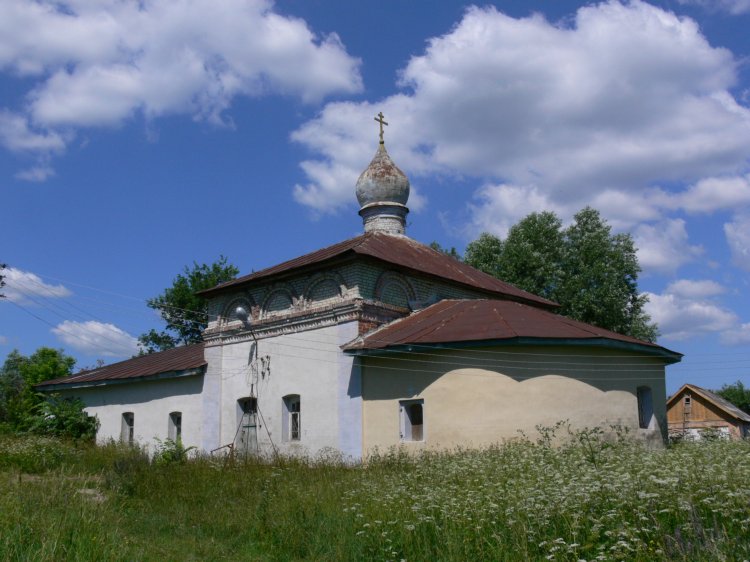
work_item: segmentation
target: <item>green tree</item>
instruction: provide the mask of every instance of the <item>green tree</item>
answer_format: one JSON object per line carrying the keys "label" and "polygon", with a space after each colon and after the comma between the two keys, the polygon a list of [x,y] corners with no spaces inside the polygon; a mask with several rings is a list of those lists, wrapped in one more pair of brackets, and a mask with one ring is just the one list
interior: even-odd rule
{"label": "green tree", "polygon": [[501,265],[503,250],[503,243],[499,238],[487,232],[481,234],[478,239],[468,244],[465,251],[464,261],[470,265],[488,274],[499,278],[501,275]]}
{"label": "green tree", "polygon": [[559,218],[552,212],[533,213],[512,227],[505,241],[486,233],[467,246],[465,261],[471,265],[528,291],[559,303],[562,315],[647,341],[654,342],[659,332],[643,309],[648,298],[638,292],[637,280],[640,269],[632,237],[628,234],[611,234],[611,228],[595,209],[588,207],[575,214],[573,224],[565,230]]}
{"label": "green tree", "polygon": [[563,260],[564,242],[561,230],[562,224],[559,218],[552,212],[532,213],[511,228],[506,239],[503,243],[502,258],[499,264],[499,277],[532,293],[553,300],[558,293],[563,275],[562,266]]}
{"label": "green tree", "polygon": [[732,384],[724,384],[721,389],[714,392],[726,400],[730,402],[745,412],[750,414],[750,388],[746,388],[740,380]]}
{"label": "green tree", "polygon": [[166,325],[166,330],[159,332],[153,329],[139,337],[141,348],[147,353],[169,349],[173,347],[202,341],[202,333],[207,325],[207,300],[195,293],[235,278],[239,271],[234,265],[227,263],[227,258],[221,255],[217,262],[209,265],[193,263],[192,269],[186,266],[182,274],[178,274],[173,281],[172,286],[167,288],[163,293],[148,301],[148,307],[158,310]]}
{"label": "green tree", "polygon": [[461,256],[458,252],[455,247],[450,247],[450,249],[444,247],[436,241],[430,242],[430,247],[435,250],[461,261]]}
{"label": "green tree", "polygon": [[37,414],[39,406],[44,402],[44,397],[35,391],[34,385],[47,380],[69,376],[72,372],[75,362],[74,358],[66,355],[63,350],[41,347],[34,352],[31,356],[27,357],[14,350],[8,355],[0,372],[0,387],[3,393],[1,410],[5,421],[11,424],[14,428],[22,430],[29,429],[33,422],[33,417]]}
{"label": "green tree", "polygon": [[63,397],[57,394],[51,394],[37,406],[36,415],[31,417],[29,431],[59,437],[66,437],[90,441],[94,441],[99,425],[99,420],[94,416],[88,415],[84,410],[85,405],[79,398]]}

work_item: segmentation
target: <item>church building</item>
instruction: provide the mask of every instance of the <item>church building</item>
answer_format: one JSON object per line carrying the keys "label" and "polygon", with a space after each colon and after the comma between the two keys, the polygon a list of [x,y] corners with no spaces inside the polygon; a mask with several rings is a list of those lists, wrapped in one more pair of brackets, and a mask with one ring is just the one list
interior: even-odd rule
{"label": "church building", "polygon": [[667,436],[665,366],[680,361],[681,355],[666,348],[559,316],[557,304],[514,287],[406,236],[410,182],[385,151],[380,113],[380,144],[373,159],[355,185],[365,232],[356,237],[236,279],[202,292],[208,300],[209,321],[202,343],[135,358],[45,383],[37,389],[81,398],[100,423],[98,440],[116,439],[152,446],[156,439],[178,439],[205,452],[272,453],[315,455],[334,451],[356,461],[374,450],[402,446],[412,450],[487,445],[516,437],[521,430],[533,436],[537,424],[550,425],[565,419],[575,428],[616,425],[628,427],[639,438],[660,442]]}

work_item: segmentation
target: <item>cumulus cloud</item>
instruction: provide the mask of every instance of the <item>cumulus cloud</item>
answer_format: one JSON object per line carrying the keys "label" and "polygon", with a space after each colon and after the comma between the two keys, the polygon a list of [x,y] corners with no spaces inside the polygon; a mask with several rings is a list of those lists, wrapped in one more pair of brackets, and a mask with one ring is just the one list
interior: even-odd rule
{"label": "cumulus cloud", "polygon": [[669,273],[677,270],[680,266],[693,260],[705,251],[700,245],[690,245],[685,221],[681,219],[667,219],[654,224],[642,224],[635,229],[634,236],[635,245],[638,249],[637,253],[640,264],[646,273],[653,272]]}
{"label": "cumulus cloud", "polygon": [[7,110],[0,110],[0,145],[14,152],[26,151],[49,152],[58,152],[64,149],[65,142],[62,136],[56,132],[33,130],[26,117],[11,112]]}
{"label": "cumulus cloud", "polygon": [[502,238],[506,237],[510,228],[521,219],[533,212],[541,209],[554,211],[567,217],[570,210],[561,208],[550,200],[547,196],[534,186],[492,185],[486,185],[478,191],[475,197],[476,203],[469,204],[473,216],[471,236],[475,236],[481,232],[489,232]]}
{"label": "cumulus cloud", "polygon": [[663,294],[646,293],[650,300],[645,307],[646,311],[658,325],[663,338],[670,340],[684,340],[697,336],[709,333],[722,333],[730,331],[737,327],[739,322],[735,313],[711,301],[689,298],[667,292]]}
{"label": "cumulus cloud", "polygon": [[740,14],[750,13],[750,0],[678,0],[680,4],[693,5],[699,6],[710,11],[724,11],[734,15],[742,15]]}
{"label": "cumulus cloud", "polygon": [[724,232],[731,251],[732,259],[735,265],[745,270],[750,271],[750,214],[737,216],[732,222],[724,223]]}
{"label": "cumulus cloud", "polygon": [[47,284],[36,274],[11,267],[5,269],[3,273],[5,277],[6,286],[2,288],[2,292],[8,300],[18,303],[25,303],[33,300],[38,297],[45,298],[62,298],[72,296],[72,292],[63,285],[59,285]]}
{"label": "cumulus cloud", "polygon": [[350,93],[362,90],[358,59],[349,56],[336,35],[316,36],[303,20],[276,13],[270,0],[158,0],[138,2],[71,0],[55,1],[6,0],[0,4],[0,68],[34,83],[26,98],[26,114],[18,115],[5,110],[0,115],[0,143],[12,150],[61,150],[65,143],[59,130],[74,130],[79,127],[117,125],[137,113],[149,119],[169,114],[189,114],[197,118],[221,123],[223,112],[237,95],[257,96],[272,93],[295,96],[308,103],[335,92]]}
{"label": "cumulus cloud", "polygon": [[624,4],[613,1],[579,8],[573,19],[554,25],[538,15],[516,20],[492,8],[471,8],[450,32],[430,40],[424,54],[413,57],[399,75],[402,92],[376,102],[330,104],[313,120],[305,124],[291,137],[319,155],[301,164],[310,182],[295,187],[296,200],[319,210],[334,210],[352,200],[352,185],[374,151],[374,131],[363,126],[381,109],[389,119],[387,143],[396,163],[412,175],[433,174],[468,176],[537,191],[543,201],[554,204],[583,206],[605,193],[611,203],[619,196],[639,198],[653,207],[639,211],[645,217],[633,216],[633,208],[611,205],[610,220],[653,220],[662,201],[641,196],[656,185],[679,181],[695,183],[706,177],[743,172],[750,154],[750,110],[738,104],[729,92],[736,82],[735,62],[729,50],[710,46],[694,21],[637,1]]}
{"label": "cumulus cloud", "polygon": [[682,209],[689,213],[695,214],[700,213],[712,213],[719,210],[735,209],[750,204],[750,176],[730,176],[728,177],[715,177],[702,179],[683,192],[665,201],[666,205]]}
{"label": "cumulus cloud", "polygon": [[750,344],[750,323],[744,323],[735,329],[730,330],[722,334],[722,341],[729,345],[743,345]]}
{"label": "cumulus cloud", "polygon": [[136,338],[112,324],[95,321],[78,322],[66,320],[51,330],[64,344],[84,353],[91,355],[109,357],[124,357],[136,354],[138,350],[138,343]]}
{"label": "cumulus cloud", "polygon": [[711,280],[695,280],[681,279],[670,284],[667,288],[666,292],[682,298],[703,298],[716,296],[725,293],[726,289],[720,284]]}
{"label": "cumulus cloud", "polygon": [[721,342],[726,345],[738,345],[750,343],[750,323],[743,323],[737,313],[723,305],[719,297],[727,292],[725,287],[712,280],[699,280],[681,279],[671,283],[662,294],[646,293],[649,299],[645,307],[646,311],[659,326],[661,337],[667,340],[680,341],[713,334],[718,335]]}

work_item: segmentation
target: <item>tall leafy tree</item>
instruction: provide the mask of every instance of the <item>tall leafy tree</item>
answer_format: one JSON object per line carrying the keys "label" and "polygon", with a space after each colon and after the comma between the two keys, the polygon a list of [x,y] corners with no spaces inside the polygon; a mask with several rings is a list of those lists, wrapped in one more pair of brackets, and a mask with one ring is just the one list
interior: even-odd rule
{"label": "tall leafy tree", "polygon": [[446,248],[436,241],[430,242],[430,247],[433,249],[460,261],[462,260],[461,256],[458,252],[455,247]]}
{"label": "tall leafy tree", "polygon": [[503,243],[499,238],[487,232],[481,234],[478,239],[468,244],[465,251],[464,261],[470,265],[488,274],[499,278],[502,274],[502,265]]}
{"label": "tall leafy tree", "polygon": [[169,287],[161,294],[147,302],[149,307],[158,311],[166,324],[166,330],[159,332],[153,329],[139,337],[139,344],[146,353],[165,350],[178,346],[202,341],[202,333],[207,325],[207,300],[195,293],[235,278],[239,271],[234,265],[227,263],[227,258],[221,255],[218,260],[211,264],[199,264],[194,262],[192,267],[185,267],[183,273],[176,276],[171,287]]}
{"label": "tall leafy tree", "polygon": [[562,280],[556,296],[562,305],[566,315],[579,320],[648,341],[655,341],[658,330],[643,309],[649,299],[638,291],[637,279],[641,269],[638,262],[635,245],[630,234],[623,233],[612,235],[611,228],[595,209],[587,207],[575,215],[574,222],[564,233],[565,242],[563,259]]}
{"label": "tall leafy tree", "polygon": [[2,395],[0,407],[0,413],[5,421],[18,429],[28,429],[44,398],[35,391],[34,385],[47,380],[69,376],[72,372],[76,359],[65,354],[62,349],[57,349],[41,347],[28,357],[15,350],[8,355],[0,371],[0,387]]}
{"label": "tall leafy tree", "polygon": [[740,380],[732,384],[724,384],[721,389],[714,392],[726,400],[730,402],[745,412],[750,414],[750,388],[746,388]]}
{"label": "tall leafy tree", "polygon": [[647,341],[655,341],[659,330],[643,310],[648,298],[638,292],[637,280],[640,269],[632,237],[628,234],[611,234],[611,228],[595,209],[587,207],[575,215],[573,224],[565,230],[558,216],[551,212],[533,213],[511,228],[506,239],[502,240],[485,233],[467,247],[465,262],[530,292],[558,302],[561,306],[560,314]]}

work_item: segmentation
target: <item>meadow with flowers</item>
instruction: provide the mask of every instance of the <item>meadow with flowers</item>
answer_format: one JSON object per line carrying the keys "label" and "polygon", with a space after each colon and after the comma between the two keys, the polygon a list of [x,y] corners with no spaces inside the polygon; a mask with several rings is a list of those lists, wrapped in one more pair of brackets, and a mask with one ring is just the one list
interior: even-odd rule
{"label": "meadow with flowers", "polygon": [[484,449],[430,452],[413,457],[403,450],[380,451],[364,465],[348,465],[331,452],[315,458],[244,459],[175,455],[165,443],[164,454],[151,459],[138,449],[113,443],[98,447],[39,437],[0,436],[0,560],[380,560],[384,561],[461,560],[750,560],[750,443],[715,440],[648,449],[621,432],[595,428],[571,433],[560,423],[555,428],[539,428],[539,436],[525,437]]}

